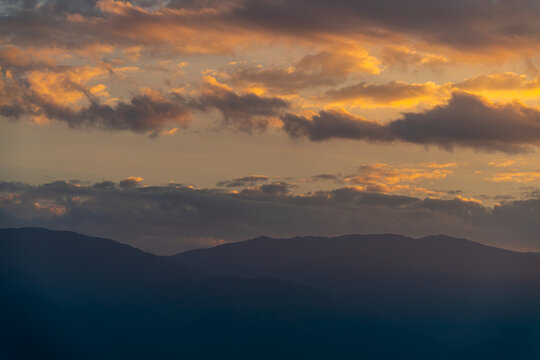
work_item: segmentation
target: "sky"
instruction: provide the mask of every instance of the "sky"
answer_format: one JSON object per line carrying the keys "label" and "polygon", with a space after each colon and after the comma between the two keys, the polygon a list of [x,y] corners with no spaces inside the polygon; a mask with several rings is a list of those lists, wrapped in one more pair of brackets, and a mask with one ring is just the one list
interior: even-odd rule
{"label": "sky", "polygon": [[14,1],[0,0],[0,227],[39,226],[113,238],[151,252],[166,254],[259,236],[334,235],[353,233],[398,233],[415,237],[442,233],[516,250],[540,252],[540,2],[525,0],[361,0],[164,0],[160,1],[68,0]]}

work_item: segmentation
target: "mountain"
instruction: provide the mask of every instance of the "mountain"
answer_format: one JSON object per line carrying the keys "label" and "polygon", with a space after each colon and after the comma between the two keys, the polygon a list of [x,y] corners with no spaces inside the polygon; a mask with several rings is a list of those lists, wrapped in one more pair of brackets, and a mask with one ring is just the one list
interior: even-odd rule
{"label": "mountain", "polygon": [[7,359],[146,359],[150,358],[237,359],[345,359],[352,358],[385,359],[540,359],[540,258],[536,255],[509,251],[444,236],[435,236],[417,239],[396,235],[351,235],[332,238],[306,237],[283,239],[260,238],[167,256],[156,256],[113,241],[74,233],[25,228],[0,230],[0,359]]}
{"label": "mountain", "polygon": [[[107,239],[88,237],[77,233],[33,228],[0,230],[0,355],[0,359],[24,358],[59,359],[177,358],[179,354],[202,354],[211,359],[222,351],[207,346],[209,336],[215,336],[217,344],[225,347],[254,331],[280,326],[289,331],[295,328],[297,319],[305,310],[326,305],[330,299],[329,295],[321,291],[283,280],[263,277],[250,279],[196,274],[165,257],[159,257]],[[208,332],[224,331],[212,335]],[[248,353],[249,346],[243,346]]]}
{"label": "mountain", "polygon": [[350,235],[331,238],[321,237],[298,237],[290,239],[273,239],[266,237],[204,249],[188,251],[174,256],[176,262],[195,271],[213,273],[229,276],[251,277],[266,276],[289,280],[322,289],[362,307],[375,307],[383,312],[394,311],[430,309],[434,307],[440,312],[444,306],[448,311],[462,304],[457,310],[472,309],[476,314],[480,311],[509,311],[515,314],[517,308],[528,311],[539,309],[537,302],[540,298],[540,262],[538,256],[495,248],[470,241],[441,235],[418,239],[390,234],[375,235]]}

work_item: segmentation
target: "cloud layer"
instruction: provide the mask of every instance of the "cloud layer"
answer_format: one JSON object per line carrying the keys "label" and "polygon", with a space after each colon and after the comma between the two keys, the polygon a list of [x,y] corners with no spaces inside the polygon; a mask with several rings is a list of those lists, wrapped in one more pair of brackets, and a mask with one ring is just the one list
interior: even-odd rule
{"label": "cloud layer", "polygon": [[458,198],[445,200],[367,192],[354,187],[346,187],[304,194],[291,194],[286,183],[272,183],[251,187],[237,193],[214,189],[200,189],[174,184],[163,186],[144,187],[139,184],[141,179],[131,178],[120,183],[106,182],[87,184],[61,181],[35,186],[20,183],[0,182],[0,226],[42,226],[54,229],[68,229],[94,235],[110,237],[153,252],[170,253],[192,248],[214,245],[224,241],[236,241],[260,235],[283,237],[307,234],[332,235],[351,233],[373,233],[390,232],[418,236],[441,233],[465,237],[495,245],[518,249],[540,250],[539,234],[540,198],[507,202],[491,208]]}
{"label": "cloud layer", "polygon": [[[540,144],[538,107],[509,101],[517,97],[536,99],[540,81],[511,73],[489,74],[440,85],[434,82],[410,83],[398,79],[385,82],[358,81],[360,75],[373,78],[389,68],[432,69],[458,63],[477,63],[479,58],[496,62],[519,54],[534,68],[533,61],[540,51],[539,4],[524,0],[441,1],[411,0],[405,4],[399,1],[295,0],[162,1],[158,2],[105,0],[81,1],[48,0],[3,3],[0,7],[0,116],[13,120],[26,116],[37,122],[63,122],[74,128],[126,131],[153,136],[192,124],[195,113],[219,112],[223,126],[255,134],[282,122],[284,131],[293,137],[306,137],[314,141],[341,138],[387,143],[396,141],[437,146],[448,151],[460,146],[485,151],[522,152]],[[146,91],[135,81],[127,86],[121,74],[132,71],[144,78],[141,82],[150,82],[150,69],[159,69],[169,76],[178,75],[163,64],[180,56],[208,56],[225,54],[238,56],[235,68],[201,69],[202,74],[215,73],[238,88],[232,88],[207,75],[191,84],[182,78],[182,89],[174,87],[170,78],[163,79],[164,87]],[[388,123],[379,123],[332,107],[336,103],[349,108],[354,105],[359,113],[372,107],[407,108],[408,113]],[[262,49],[292,58],[285,62],[262,65],[243,59],[241,55]],[[498,98],[504,91],[513,94],[505,103],[495,103],[487,99]],[[293,56],[285,54],[296,46],[301,50]],[[319,112],[310,117],[305,110]],[[321,93],[305,95],[315,89]],[[109,95],[114,89],[118,97]]]}
{"label": "cloud layer", "polygon": [[230,50],[250,36],[265,38],[287,37],[333,41],[340,39],[366,39],[391,42],[401,36],[466,52],[477,53],[492,48],[507,51],[518,48],[526,51],[537,46],[540,32],[537,20],[540,15],[540,7],[536,2],[523,0],[485,0],[475,1],[457,0],[450,3],[443,1],[411,0],[406,4],[393,0],[338,1],[314,0],[232,0],[220,2],[208,1],[171,1],[155,2],[102,0],[96,1],[72,1],[49,0],[43,2],[29,1],[6,4],[1,8],[3,20],[0,26],[0,32],[21,43],[59,43],[64,47],[74,46],[76,39],[86,42],[105,42],[116,44],[144,43],[149,44],[166,43],[179,52],[222,53]]}

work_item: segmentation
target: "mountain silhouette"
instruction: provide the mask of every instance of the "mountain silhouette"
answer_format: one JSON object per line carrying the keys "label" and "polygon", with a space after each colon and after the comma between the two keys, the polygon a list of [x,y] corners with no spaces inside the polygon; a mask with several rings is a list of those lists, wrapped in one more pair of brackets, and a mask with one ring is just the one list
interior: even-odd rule
{"label": "mountain silhouette", "polygon": [[[349,235],[331,238],[321,237],[298,237],[290,239],[273,239],[266,237],[204,249],[188,251],[174,256],[178,263],[195,271],[221,274],[229,276],[252,277],[266,276],[289,280],[322,289],[362,307],[375,306],[386,312],[394,310],[401,311],[408,307],[424,308],[436,307],[439,312],[445,305],[448,310],[459,305],[474,303],[484,310],[500,311],[509,310],[515,315],[515,307],[534,310],[540,297],[540,260],[532,254],[520,253],[487,246],[467,240],[440,235],[418,239],[390,234],[375,235]],[[396,305],[396,298],[401,299]]]}
{"label": "mountain silhouette", "polygon": [[179,359],[294,359],[298,358],[331,359],[365,358],[370,359],[536,359],[540,356],[540,260],[537,254],[513,252],[440,235],[416,239],[392,234],[276,239],[265,237],[167,256],[158,256],[106,239],[85,236],[77,233],[33,228],[0,230],[0,294],[1,298],[0,359],[39,359]]}

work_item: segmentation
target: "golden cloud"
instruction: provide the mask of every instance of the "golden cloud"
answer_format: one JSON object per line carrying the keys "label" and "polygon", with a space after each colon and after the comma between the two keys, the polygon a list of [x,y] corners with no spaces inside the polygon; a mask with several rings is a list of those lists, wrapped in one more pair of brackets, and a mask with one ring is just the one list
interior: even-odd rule
{"label": "golden cloud", "polygon": [[540,172],[532,171],[527,171],[523,172],[517,171],[510,171],[506,172],[500,172],[491,177],[486,179],[486,180],[498,183],[505,182],[513,182],[518,183],[531,182],[540,179]]}

